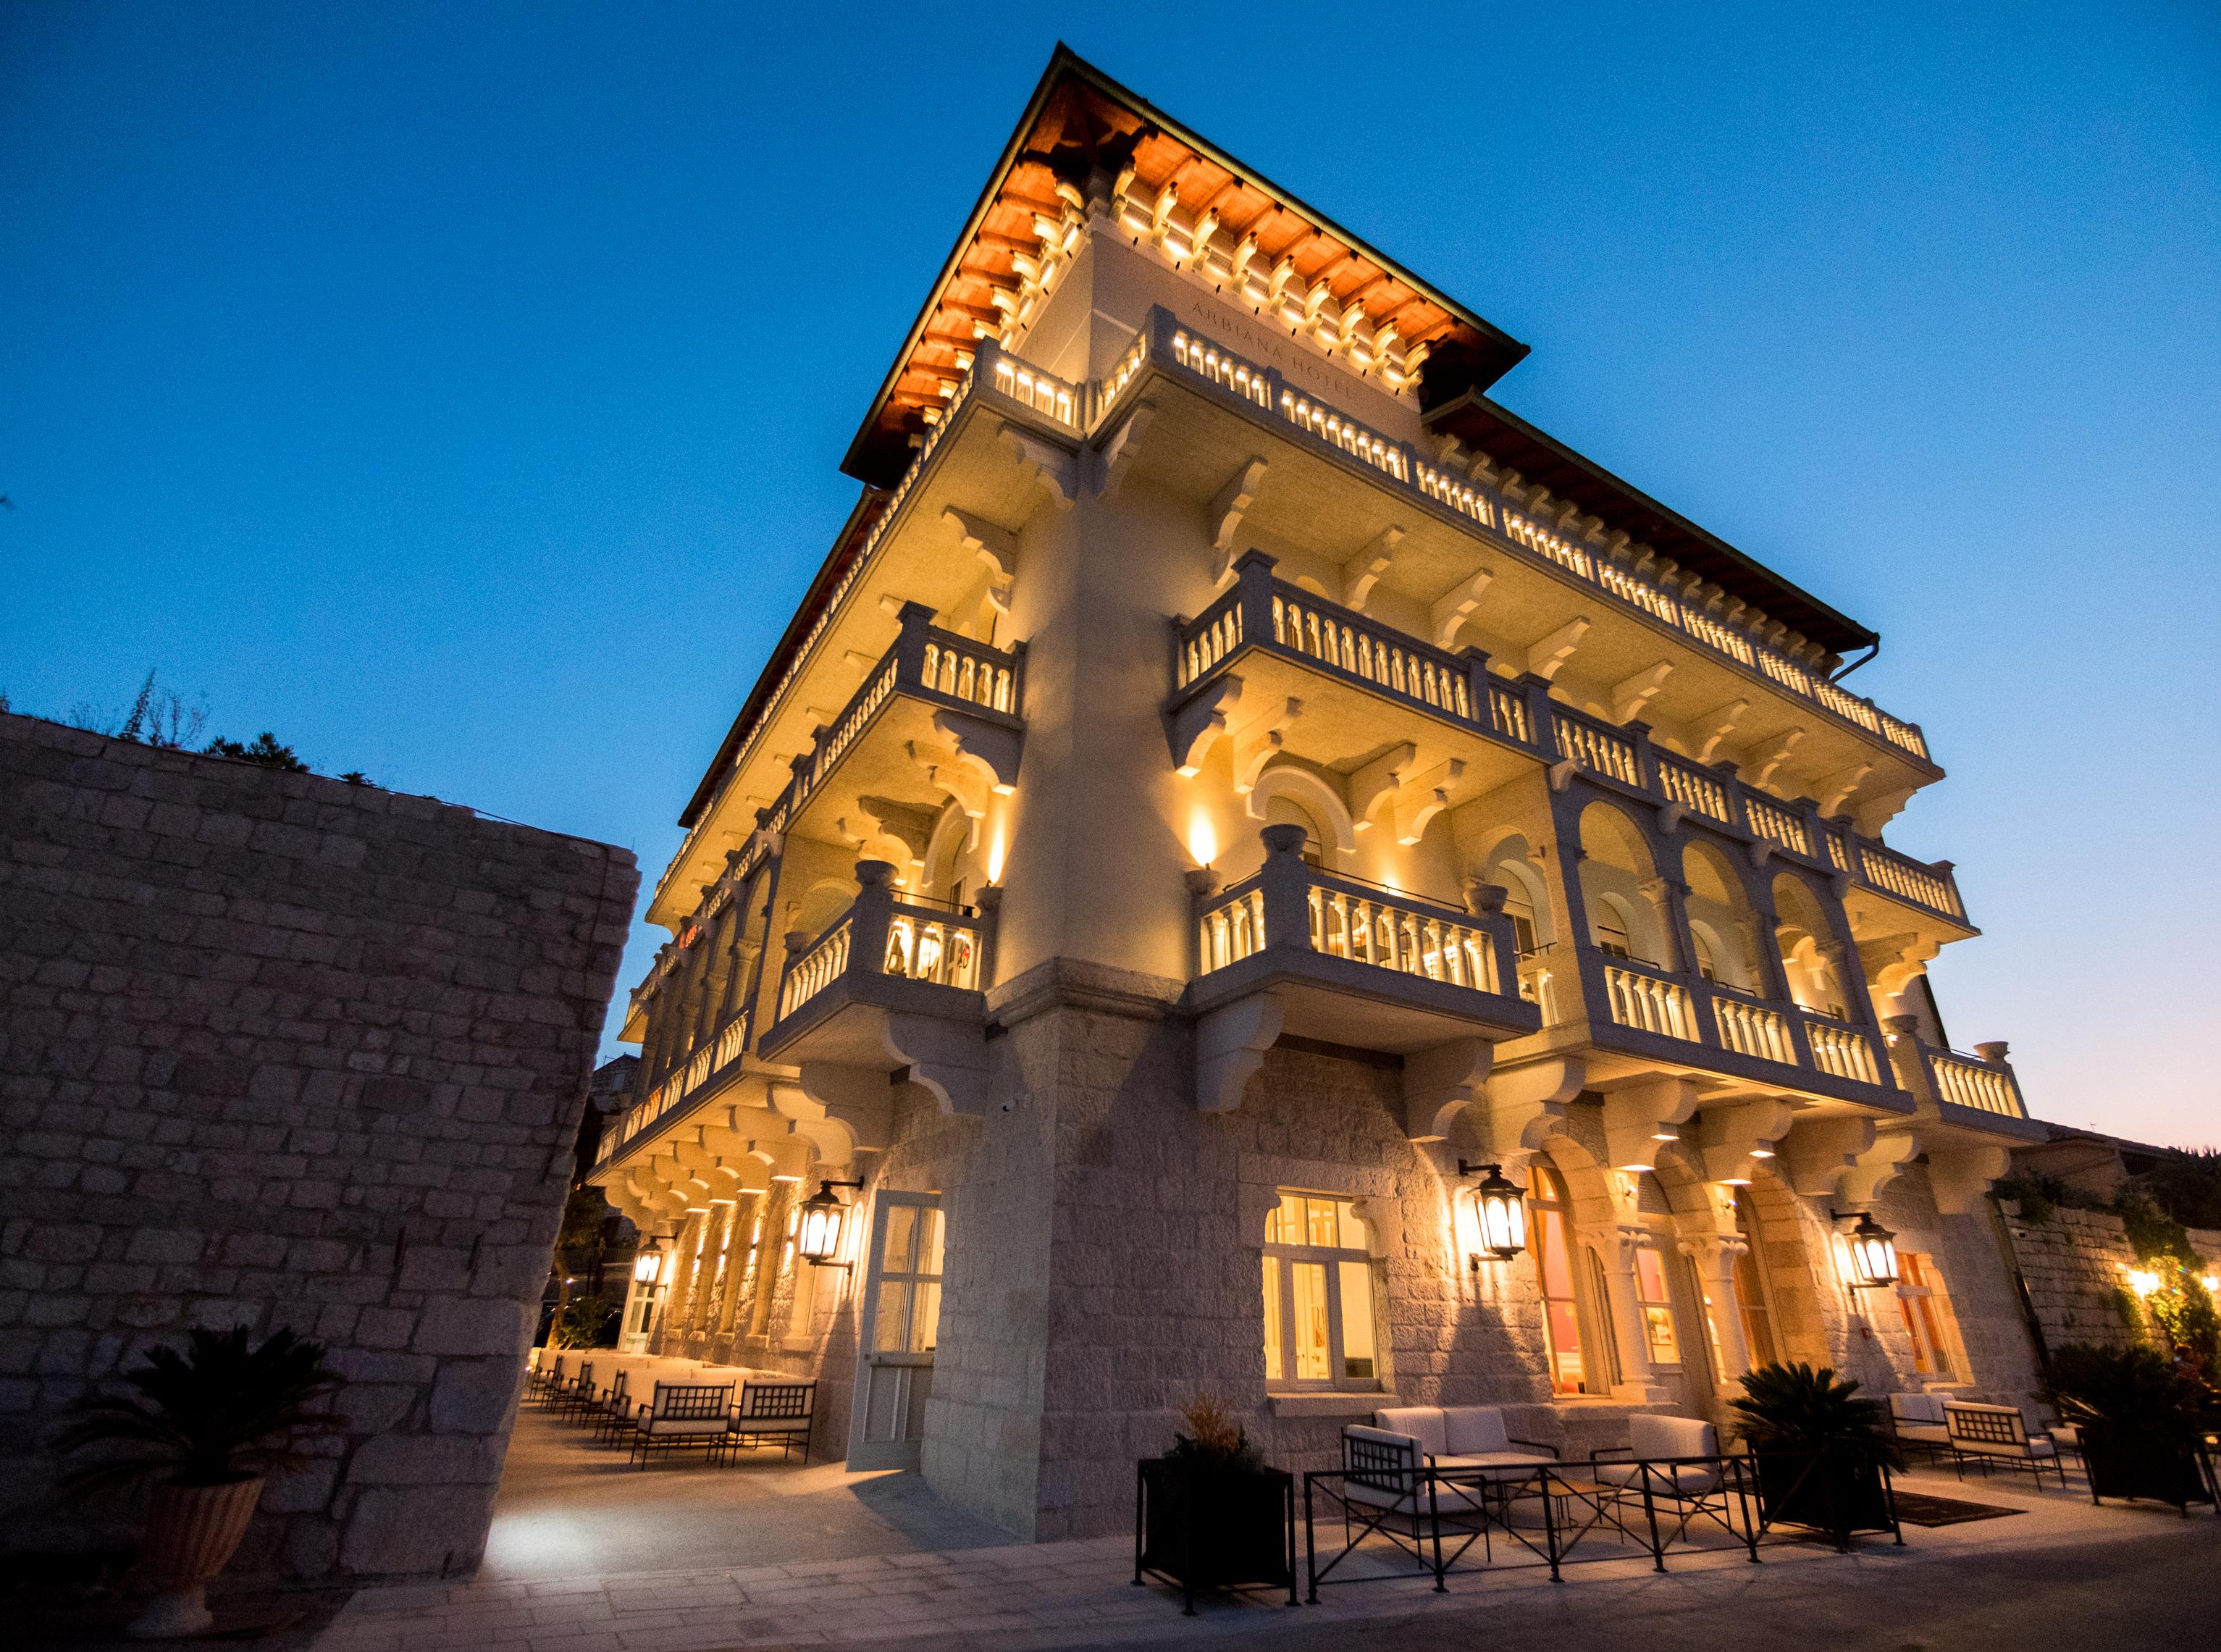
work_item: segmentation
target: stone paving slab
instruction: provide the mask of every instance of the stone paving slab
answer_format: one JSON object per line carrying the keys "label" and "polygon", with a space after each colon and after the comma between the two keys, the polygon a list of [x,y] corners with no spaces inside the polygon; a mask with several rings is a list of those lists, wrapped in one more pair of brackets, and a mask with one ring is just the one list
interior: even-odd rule
{"label": "stone paving slab", "polygon": [[1567,1569],[1568,1582],[1555,1595],[1542,1567],[1454,1572],[1445,1595],[1422,1579],[1323,1588],[1320,1605],[1292,1610],[1269,1592],[1200,1600],[1196,1618],[1182,1618],[1177,1593],[1160,1586],[1133,1587],[1131,1538],[1123,1536],[1031,1546],[910,1553],[754,1567],[549,1580],[497,1580],[360,1591],[316,1643],[312,1652],[710,1652],[789,1646],[944,1643],[1004,1652],[1145,1641],[1154,1643],[1425,1615],[1523,1596],[1579,1606],[1706,1596],[1724,1606],[1760,1583],[1826,1592],[1875,1587],[1888,1577],[1954,1562],[1979,1564],[1984,1552],[2128,1541],[2182,1526],[2171,1509],[2093,1507],[2070,1494],[2035,1492],[1999,1480],[1960,1483],[1946,1474],[1907,1476],[1905,1487],[2025,1510],[2027,1517],[1908,1531],[1905,1549],[1865,1538],[1848,1557],[1817,1542],[1767,1547],[1762,1568],[1752,1568],[1740,1549],[1669,1553],[1669,1574],[1657,1576],[1646,1550]]}

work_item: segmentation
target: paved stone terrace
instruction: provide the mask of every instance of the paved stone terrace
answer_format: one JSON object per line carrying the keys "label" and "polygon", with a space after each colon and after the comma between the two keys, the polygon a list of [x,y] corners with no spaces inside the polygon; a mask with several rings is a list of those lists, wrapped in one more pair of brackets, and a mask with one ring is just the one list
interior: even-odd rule
{"label": "paved stone terrace", "polygon": [[1908,1528],[1905,1549],[1868,1538],[1848,1557],[1817,1543],[1768,1547],[1763,1568],[1752,1568],[1737,1550],[1669,1557],[1669,1574],[1655,1575],[1646,1555],[1569,1569],[1567,1583],[1554,1590],[1542,1569],[1456,1573],[1442,1596],[1421,1580],[1323,1589],[1321,1605],[1292,1609],[1270,1594],[1201,1602],[1198,1618],[1182,1618],[1173,1591],[1130,1586],[1131,1539],[1122,1536],[1036,1545],[893,1554],[764,1566],[395,1587],[358,1593],[313,1652],[705,1652],[721,1649],[885,1643],[1025,1649],[1124,1643],[1176,1644],[1259,1631],[1312,1637],[1404,1618],[1472,1631],[1476,1611],[1548,1620],[1561,1630],[1656,1612],[1725,1611],[1758,1593],[1812,1602],[1861,1599],[1893,1646],[1919,1645],[1924,1600],[1941,1609],[1974,1580],[1996,1577],[2005,1561],[2041,1575],[2092,1553],[2149,1554],[2187,1544],[2193,1561],[2221,1574],[2221,1520],[2140,1505],[2093,1508],[2078,1491],[2036,1492],[2004,1474],[1961,1482],[1945,1471],[1908,1474],[1905,1488],[2025,1510],[2020,1516],[1936,1529]]}

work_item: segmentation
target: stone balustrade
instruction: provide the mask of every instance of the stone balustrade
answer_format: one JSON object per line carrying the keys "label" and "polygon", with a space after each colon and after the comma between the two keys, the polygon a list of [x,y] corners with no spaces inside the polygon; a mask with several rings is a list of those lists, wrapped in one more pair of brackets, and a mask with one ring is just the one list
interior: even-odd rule
{"label": "stone balustrade", "polygon": [[1732,764],[1701,764],[1662,749],[1640,723],[1617,727],[1549,699],[1547,683],[1530,675],[1508,680],[1488,671],[1486,653],[1472,648],[1453,654],[1273,577],[1274,559],[1254,550],[1236,561],[1236,583],[1194,619],[1175,622],[1175,701],[1195,692],[1249,648],[1266,649],[1548,762],[1569,762],[1583,773],[1661,804],[1674,804],[1744,841],[1761,842],[1958,923],[1967,921],[1949,862],[1924,864],[1855,832],[1846,819],[1824,820],[1810,799],[1777,799],[1741,779]]}
{"label": "stone balustrade", "polygon": [[1148,362],[1158,361],[1223,391],[1364,466],[1380,480],[1444,510],[1469,531],[1480,529],[1491,547],[1514,548],[1605,592],[1620,603],[1766,680],[1924,762],[1930,757],[1920,727],[1890,715],[1739,628],[1658,585],[1637,571],[1521,516],[1516,503],[1480,481],[1443,472],[1411,444],[1392,441],[1287,383],[1276,371],[1257,366],[1181,324],[1161,307],[1151,311],[1136,341],[1114,369],[1115,392],[1090,398],[1098,428]]}
{"label": "stone balustrade", "polygon": [[1267,828],[1267,860],[1255,875],[1198,900],[1196,917],[1198,976],[1223,969],[1271,946],[1290,947],[1481,992],[1498,994],[1517,977],[1506,924],[1499,911],[1466,911],[1311,867],[1301,860],[1301,829]]}
{"label": "stone balustrade", "polygon": [[1920,1049],[1938,1101],[2012,1118],[2028,1117],[2015,1073],[2006,1062],[2005,1044],[1977,1045],[1979,1054],[1973,1056],[1924,1046]]}
{"label": "stone balustrade", "polygon": [[978,991],[985,982],[985,960],[992,942],[992,917],[981,909],[900,895],[892,885],[892,867],[882,861],[863,861],[856,867],[860,890],[854,904],[813,941],[797,933],[787,937],[789,956],[779,986],[778,1021],[785,1024],[841,979],[855,973],[898,978],[964,991]]}

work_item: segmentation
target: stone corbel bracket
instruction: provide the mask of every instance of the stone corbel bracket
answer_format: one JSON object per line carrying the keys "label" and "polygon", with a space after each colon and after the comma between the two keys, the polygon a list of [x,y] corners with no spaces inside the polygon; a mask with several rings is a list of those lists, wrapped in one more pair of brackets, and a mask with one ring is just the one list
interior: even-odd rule
{"label": "stone corbel bracket", "polygon": [[1523,1180],[1527,1162],[1550,1136],[1564,1129],[1567,1105],[1583,1092],[1588,1073],[1581,1057],[1560,1057],[1531,1063],[1510,1072],[1492,1074],[1486,1084],[1485,1104],[1476,1111],[1476,1123],[1484,1125],[1489,1152],[1512,1180]]}
{"label": "stone corbel bracket", "polygon": [[976,768],[996,794],[1007,795],[1014,790],[1018,780],[1023,735],[1020,729],[965,712],[943,709],[934,711],[933,727],[962,760]]}
{"label": "stone corbel bracket", "polygon": [[989,581],[986,600],[1004,620],[1009,617],[1017,560],[1019,541],[1017,535],[969,512],[950,505],[943,510],[942,520],[955,529],[961,547],[975,554],[986,570]]}
{"label": "stone corbel bracket", "polygon": [[1873,1148],[1876,1135],[1876,1121],[1864,1117],[1805,1117],[1795,1122],[1784,1139],[1779,1158],[1792,1192],[1805,1197],[1835,1198],[1840,1197],[1842,1180],[1856,1165],[1860,1156]]}
{"label": "stone corbel bracket", "polygon": [[814,1112],[816,1118],[841,1125],[848,1134],[854,1151],[877,1151],[892,1144],[893,1093],[888,1073],[876,1067],[837,1063],[805,1061],[799,1066],[798,1087],[774,1086],[771,1099],[777,1110],[800,1123]]}
{"label": "stone corbel bracket", "polygon": [[1215,1008],[1198,1018],[1195,1024],[1196,1106],[1204,1113],[1229,1112],[1239,1107],[1248,1079],[1261,1067],[1264,1054],[1280,1036],[1285,1011],[1278,997],[1265,992]]}
{"label": "stone corbel bracket", "polygon": [[1697,1143],[1706,1180],[1728,1185],[1747,1185],[1752,1179],[1755,1159],[1774,1155],[1774,1145],[1789,1130],[1794,1116],[1792,1103],[1780,1098],[1759,1098],[1707,1111],[1699,1117]]}
{"label": "stone corbel bracket", "polygon": [[1098,497],[1115,498],[1129,469],[1137,461],[1143,441],[1155,416],[1154,405],[1147,401],[1138,402],[1098,449],[1092,450],[1093,489]]}
{"label": "stone corbel bracket", "polygon": [[1872,1146],[1857,1155],[1841,1184],[1842,1198],[1851,1206],[1870,1206],[1919,1153],[1918,1137],[1909,1129],[1880,1129]]}
{"label": "stone corbel bracket", "polygon": [[1205,508],[1204,527],[1212,541],[1214,583],[1223,582],[1229,574],[1236,554],[1235,548],[1242,522],[1256,500],[1268,467],[1265,460],[1252,456],[1234,474]]}
{"label": "stone corbel bracket", "polygon": [[1927,1165],[1931,1192],[1937,1211],[1944,1215],[1966,1215],[1976,1211],[1993,1182],[2005,1173],[2010,1166],[2011,1148],[2003,1143],[1975,1142],[1929,1148]]}
{"label": "stone corbel bracket", "polygon": [[1604,1120],[1608,1160],[1612,1168],[1630,1171],[1655,1170],[1661,1145],[1681,1139],[1681,1127],[1696,1113],[1701,1092],[1695,1080],[1684,1076],[1661,1076],[1610,1092],[1605,1100]]}
{"label": "stone corbel bracket", "polygon": [[1238,708],[1244,688],[1239,676],[1229,675],[1218,679],[1174,710],[1161,715],[1174,768],[1182,777],[1192,778],[1199,772],[1214,745],[1229,733],[1230,716]]}
{"label": "stone corbel bracket", "polygon": [[1050,504],[1060,510],[1069,510],[1076,497],[1079,468],[1078,454],[1013,426],[1005,423],[998,434],[998,441],[1012,452],[1020,468],[1037,481]]}

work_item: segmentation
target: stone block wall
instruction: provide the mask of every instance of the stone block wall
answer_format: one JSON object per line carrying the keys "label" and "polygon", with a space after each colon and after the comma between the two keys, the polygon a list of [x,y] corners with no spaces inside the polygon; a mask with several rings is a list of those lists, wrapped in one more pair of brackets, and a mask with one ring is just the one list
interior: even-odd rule
{"label": "stone block wall", "polygon": [[[2055,1206],[2040,1224],[2023,1220],[2018,1205],[2005,1200],[2001,1205],[2018,1267],[2047,1345],[2053,1348],[2074,1342],[2127,1348],[2139,1339],[2124,1307],[2134,1311],[2133,1298],[2124,1299],[2128,1272],[2140,1266],[2121,1218],[2111,1212]],[[2221,1268],[2221,1230],[2190,1230],[2192,1247],[2212,1266]]]}
{"label": "stone block wall", "polygon": [[291,1328],[324,1342],[347,1377],[346,1434],[320,1444],[315,1469],[272,1482],[237,1568],[315,1579],[431,1574],[468,1568],[481,1552],[516,1398],[521,1366],[560,1217],[588,1078],[638,885],[629,852],[499,822],[435,800],[115,741],[21,716],[0,716],[0,1543],[44,1551],[128,1539],[132,1513],[57,1510],[47,1440],[70,1400],[193,1327]]}

